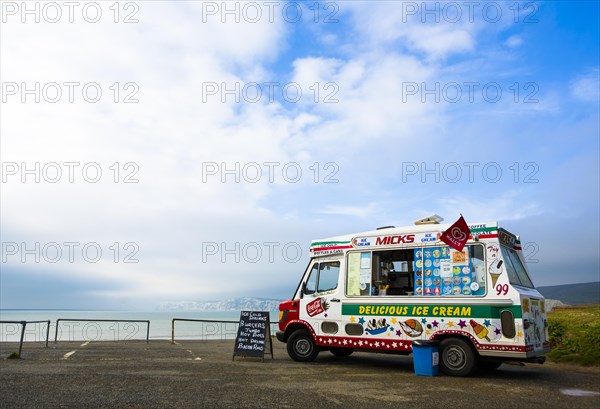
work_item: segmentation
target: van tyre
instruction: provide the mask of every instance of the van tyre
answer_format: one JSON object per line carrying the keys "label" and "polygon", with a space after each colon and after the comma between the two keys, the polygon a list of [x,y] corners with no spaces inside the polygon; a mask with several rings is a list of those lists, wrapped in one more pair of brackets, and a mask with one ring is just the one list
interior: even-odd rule
{"label": "van tyre", "polygon": [[304,329],[300,329],[293,332],[290,336],[287,342],[287,350],[290,357],[296,361],[307,362],[314,361],[319,354],[319,350],[308,330]]}
{"label": "van tyre", "polygon": [[354,351],[350,348],[336,347],[330,349],[331,353],[337,357],[346,357],[350,356],[353,352]]}
{"label": "van tyre", "polygon": [[439,346],[440,352],[440,368],[443,373],[450,376],[468,376],[477,368],[477,356],[470,342],[460,338],[446,338],[440,342]]}

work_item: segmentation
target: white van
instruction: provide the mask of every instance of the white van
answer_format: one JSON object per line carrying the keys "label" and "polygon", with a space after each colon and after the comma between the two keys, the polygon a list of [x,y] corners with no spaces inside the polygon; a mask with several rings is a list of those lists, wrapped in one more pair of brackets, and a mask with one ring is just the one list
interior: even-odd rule
{"label": "white van", "polygon": [[459,252],[441,242],[438,237],[451,226],[447,224],[429,224],[437,218],[428,218],[407,227],[387,227],[367,232],[313,241],[310,248],[311,260],[292,298],[280,304],[278,340],[286,343],[289,356],[296,361],[313,361],[321,351],[327,350],[337,356],[349,356],[354,350],[411,354],[413,340],[439,340],[440,368],[446,375],[467,376],[477,368],[496,369],[504,360],[544,363],[544,354],[550,351],[544,298],[534,287],[527,269],[518,237],[499,227],[495,222],[469,225],[471,234],[464,249]]}

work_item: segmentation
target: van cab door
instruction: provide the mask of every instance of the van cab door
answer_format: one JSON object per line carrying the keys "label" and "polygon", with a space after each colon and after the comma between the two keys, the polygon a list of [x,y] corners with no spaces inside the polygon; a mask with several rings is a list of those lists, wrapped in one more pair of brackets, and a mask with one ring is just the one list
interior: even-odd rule
{"label": "van cab door", "polygon": [[300,316],[312,325],[316,334],[329,336],[340,335],[341,315],[341,303],[343,292],[343,284],[340,284],[341,260],[337,259],[321,259],[314,261],[307,279],[304,283],[302,289],[302,298]]}

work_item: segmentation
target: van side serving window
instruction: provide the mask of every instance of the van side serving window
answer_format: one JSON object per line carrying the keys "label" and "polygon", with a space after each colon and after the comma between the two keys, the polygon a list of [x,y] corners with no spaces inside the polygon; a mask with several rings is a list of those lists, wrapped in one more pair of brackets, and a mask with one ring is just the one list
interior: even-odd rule
{"label": "van side serving window", "polygon": [[326,262],[316,263],[313,265],[305,286],[304,294],[313,294],[316,292],[323,292],[333,290],[337,288],[340,266],[340,261],[330,261]]}
{"label": "van side serving window", "polygon": [[509,248],[505,246],[500,246],[503,257],[506,267],[509,278],[510,284],[531,288],[535,288],[531,280],[528,275],[526,270],[519,257],[517,253],[514,249]]}
{"label": "van side serving window", "polygon": [[467,296],[483,296],[486,292],[486,282],[485,249],[482,244],[472,244],[467,246],[460,253],[446,246],[417,247],[357,252],[350,252],[347,259],[346,292],[347,296],[425,296],[438,297]]}

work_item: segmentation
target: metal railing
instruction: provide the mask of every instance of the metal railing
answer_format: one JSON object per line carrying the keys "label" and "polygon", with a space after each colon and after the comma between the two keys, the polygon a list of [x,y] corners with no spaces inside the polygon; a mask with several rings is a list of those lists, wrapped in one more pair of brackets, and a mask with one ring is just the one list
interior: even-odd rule
{"label": "metal railing", "polygon": [[68,319],[60,318],[56,320],[56,325],[55,338],[54,343],[57,343],[59,324],[61,321],[68,322],[115,322],[138,323],[146,323],[147,325],[146,338],[146,342],[149,343],[149,338],[150,320],[133,320],[111,319]]}
{"label": "metal railing", "polygon": [[[212,320],[200,319],[178,318],[173,318],[171,328],[171,343],[175,343],[175,321],[190,322],[195,322],[213,324],[234,324],[236,328],[229,331],[226,329],[224,333],[221,325],[219,329],[221,340],[225,339],[229,333],[234,337],[237,333],[237,327],[240,321],[224,320]],[[143,323],[147,324],[146,337],[146,342],[149,343],[150,320],[135,320],[113,319],[82,319],[60,318],[56,320],[54,343],[56,344],[58,340],[58,334],[60,326],[60,322],[106,322]],[[20,338],[19,353],[19,358],[21,355],[24,339],[26,325],[34,323],[47,323],[46,334],[46,347],[48,347],[50,326],[52,320],[42,320],[40,321],[0,321],[0,324],[18,324],[22,325],[22,329]],[[278,325],[278,322],[268,321],[271,328]],[[217,335],[219,332],[211,332],[205,335],[206,341],[209,335]],[[271,334],[275,333],[271,330]]]}
{"label": "metal railing", "polygon": [[0,321],[0,324],[18,324],[22,325],[19,347],[18,357],[20,358],[21,356],[26,326],[27,324],[40,323],[47,323],[46,340],[46,347],[48,347],[48,343],[50,326],[50,320],[40,320],[38,321]]}
{"label": "metal railing", "polygon": [[[174,344],[175,342],[175,321],[192,322],[196,322],[216,324],[234,324],[239,325],[239,321],[217,320],[194,319],[182,318],[172,318],[172,331],[171,343]],[[269,326],[278,325],[278,322],[274,322],[270,321]],[[223,340],[223,332],[221,326],[220,336],[221,334],[221,340]],[[233,335],[235,336],[237,333],[237,327]],[[209,335],[216,335],[216,333],[212,333]],[[225,336],[228,333],[226,332]]]}

